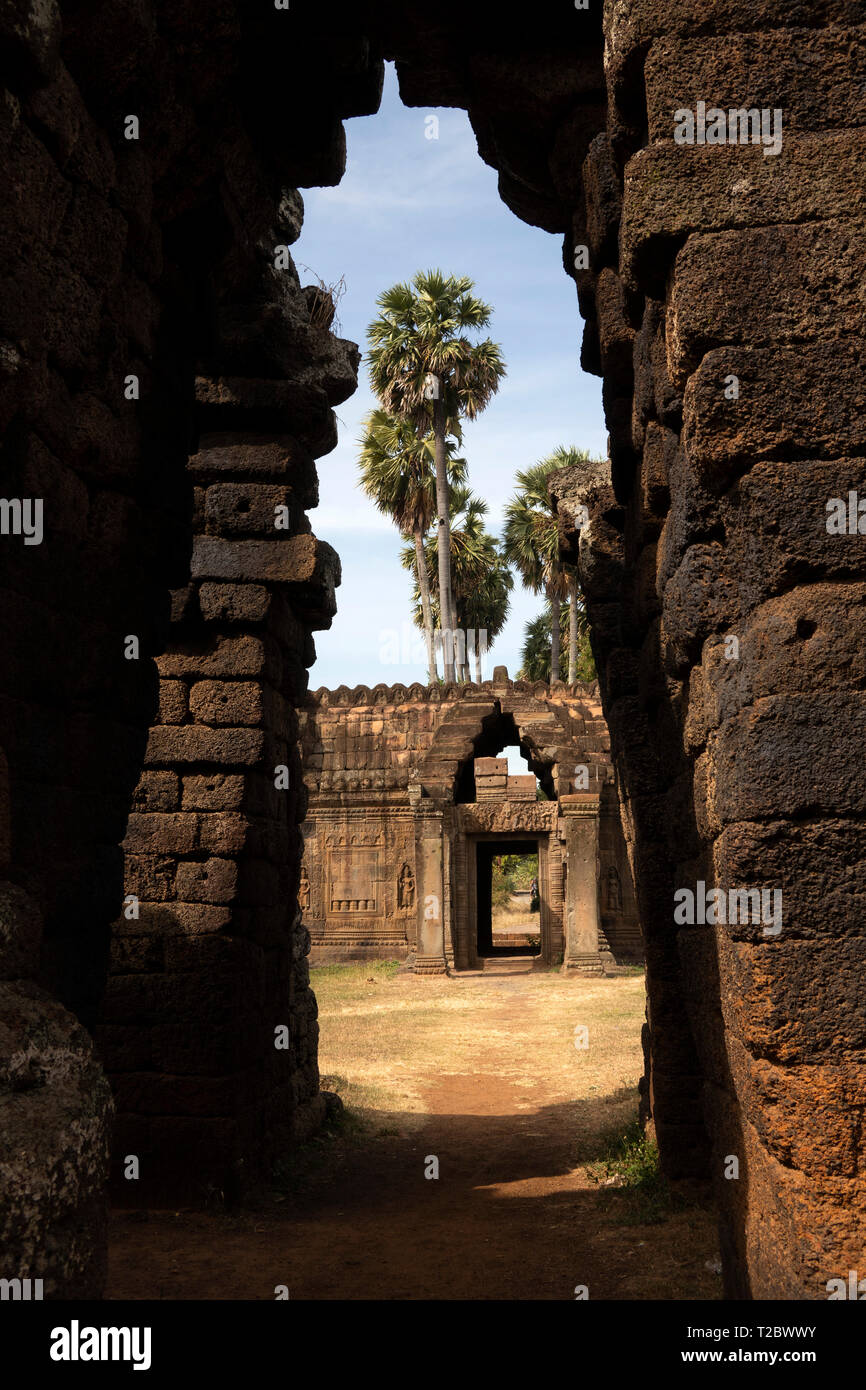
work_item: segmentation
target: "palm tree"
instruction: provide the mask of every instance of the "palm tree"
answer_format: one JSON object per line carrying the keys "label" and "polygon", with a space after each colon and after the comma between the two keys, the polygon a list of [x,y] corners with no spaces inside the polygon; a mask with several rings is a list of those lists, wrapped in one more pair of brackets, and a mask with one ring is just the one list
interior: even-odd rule
{"label": "palm tree", "polygon": [[[544,610],[525,626],[523,645],[521,651],[521,667],[518,673],[518,679],[549,681],[551,656],[551,608],[546,604]],[[574,679],[589,683],[596,679],[596,670],[589,639],[588,623],[582,600],[578,599],[577,611],[574,615],[574,626],[576,633],[574,656],[573,660],[570,633],[572,625],[571,603],[562,604],[560,612],[560,628],[562,648],[568,652],[570,673],[574,669]]]}
{"label": "palm tree", "polygon": [[[558,523],[548,489],[548,481],[551,474],[563,468],[591,461],[588,451],[560,445],[553,453],[530,468],[516,474],[518,491],[507,506],[504,536],[505,557],[517,568],[525,585],[534,593],[543,592],[551,608],[550,681],[559,681],[561,637],[560,610],[564,598],[569,597],[569,614],[576,621],[579,602],[576,570],[562,566],[559,553]],[[577,628],[570,634],[569,683],[576,679]]]}
{"label": "palm tree", "polygon": [[[456,627],[450,575],[449,502],[445,441],[462,416],[472,420],[487,406],[506,371],[499,347],[489,339],[472,343],[464,331],[480,330],[488,325],[492,308],[473,295],[474,284],[469,277],[445,276],[440,270],[417,273],[410,283],[398,283],[376,299],[380,314],[368,327],[370,378],[374,390],[386,411],[414,422],[420,433],[425,433],[431,405],[436,476],[438,578],[444,628],[451,633]],[[453,644],[446,636],[443,657],[446,681],[456,680]]]}
{"label": "palm tree", "polygon": [[565,593],[565,585],[560,562],[558,528],[547,486],[547,478],[559,465],[550,457],[515,475],[519,490],[507,505],[505,514],[504,547],[506,558],[518,571],[525,585],[534,593],[543,592],[552,610],[550,678],[553,682],[560,677],[560,605]]}
{"label": "palm tree", "polygon": [[565,576],[567,597],[567,606],[569,619],[568,638],[568,684],[573,685],[577,677],[578,643],[578,627],[579,609],[581,601],[579,591],[579,582],[576,568],[571,565],[563,565],[563,572]]}
{"label": "palm tree", "polygon": [[510,607],[510,594],[514,581],[497,539],[485,532],[480,539],[479,549],[482,553],[483,565],[479,581],[457,596],[457,611],[467,630],[475,633],[474,646],[475,682],[481,684],[482,678],[479,633],[485,631],[488,648],[504,627]]}
{"label": "palm tree", "polygon": [[[390,516],[402,534],[413,539],[413,561],[421,604],[428,656],[428,681],[434,684],[438,679],[434,641],[434,625],[430,599],[429,573],[423,547],[424,537],[432,522],[436,506],[436,484],[432,433],[422,437],[411,422],[377,409],[365,418],[359,462],[362,486],[380,511]],[[466,459],[453,457],[457,441],[448,435],[445,442],[446,465],[450,484],[463,484],[466,474]]]}
{"label": "palm tree", "polygon": [[[450,501],[450,527],[452,593],[458,630],[464,633],[473,632],[476,681],[481,682],[481,654],[478,633],[484,631],[490,644],[501,631],[508,615],[513,578],[501,552],[499,542],[485,530],[483,522],[489,507],[462,483],[453,488]],[[438,539],[430,535],[425,542],[425,558],[433,571]],[[415,622],[420,625],[423,615],[420,590],[416,580],[415,595]],[[431,604],[435,617],[439,616],[439,583],[434,581],[431,593]],[[469,680],[468,649],[464,646],[459,675],[464,680]],[[406,545],[401,557],[404,568],[413,568],[412,550]]]}

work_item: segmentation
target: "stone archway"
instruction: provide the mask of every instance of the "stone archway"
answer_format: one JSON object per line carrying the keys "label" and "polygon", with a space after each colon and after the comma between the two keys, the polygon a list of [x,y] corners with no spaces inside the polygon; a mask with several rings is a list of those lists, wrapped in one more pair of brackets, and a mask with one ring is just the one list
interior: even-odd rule
{"label": "stone archway", "polygon": [[[490,682],[450,688],[402,687],[315,692],[302,716],[300,750],[308,796],[304,870],[311,891],[307,919],[315,959],[324,961],[404,956],[418,974],[477,968],[475,846],[490,840],[528,836],[539,846],[544,963],[591,974],[641,954],[629,865],[621,832],[604,725],[593,688],[511,682],[499,667]],[[535,776],[509,778],[505,761],[484,754],[511,736],[511,730],[552,793],[537,802]],[[611,868],[626,886],[617,903],[606,905],[601,889]],[[567,878],[564,865],[572,855],[572,871]],[[402,886],[411,879],[411,901]]]}

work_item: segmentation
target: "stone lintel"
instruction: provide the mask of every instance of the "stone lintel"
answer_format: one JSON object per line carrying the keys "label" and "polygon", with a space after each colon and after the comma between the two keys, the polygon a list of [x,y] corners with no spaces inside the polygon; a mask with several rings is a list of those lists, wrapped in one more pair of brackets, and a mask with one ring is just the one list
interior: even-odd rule
{"label": "stone lintel", "polygon": [[462,832],[470,834],[499,833],[551,833],[556,829],[557,807],[555,802],[515,802],[501,801],[464,804],[458,808],[458,823]]}

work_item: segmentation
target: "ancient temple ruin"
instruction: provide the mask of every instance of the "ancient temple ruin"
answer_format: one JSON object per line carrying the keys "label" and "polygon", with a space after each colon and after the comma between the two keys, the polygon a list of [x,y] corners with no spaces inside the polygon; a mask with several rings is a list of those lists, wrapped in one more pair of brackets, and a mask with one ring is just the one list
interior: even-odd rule
{"label": "ancient temple ruin", "polygon": [[[300,894],[314,961],[386,958],[407,960],[418,974],[474,969],[490,954],[490,854],[531,850],[537,853],[540,908],[540,964],[591,975],[642,959],[642,946],[610,760],[607,731],[595,688],[509,680],[504,668],[497,668],[491,681],[446,689],[420,686],[317,690],[300,710],[300,746],[308,797]],[[536,775],[509,776],[507,760],[496,756],[508,745],[519,746]]]}
{"label": "ancient temple ruin", "polygon": [[[827,1279],[863,1263],[866,1032],[863,926],[866,540],[857,519],[866,488],[864,353],[866,85],[863,0],[623,0],[529,8],[451,3],[303,4],[16,0],[0,13],[2,198],[0,256],[0,420],[4,485],[0,695],[0,1069],[0,1236],[10,1273],[44,1279],[46,1297],[99,1295],[105,1276],[105,1181],[111,1153],[141,1157],[142,1191],[178,1200],[194,1181],[234,1194],[323,1116],[302,900],[322,892],[313,855],[301,880],[306,789],[297,745],[335,706],[306,698],[313,632],[331,621],[340,562],[305,516],[317,499],[316,459],[335,445],[334,407],[355,389],[358,349],[330,333],[332,307],[298,276],[289,251],[303,222],[301,187],[338,183],[345,169],[344,119],[377,111],[385,56],[395,60],[406,104],[463,106],[514,214],[563,238],[564,288],[585,318],[583,368],[602,376],[612,469],[609,489],[574,480],[560,497],[564,549],[579,558],[647,960],[644,1107],[667,1173],[712,1175],[720,1205],[725,1289],[730,1297],[825,1299]],[[406,772],[404,841],[386,867],[399,918],[444,884],[441,856],[511,810],[452,794],[460,763],[470,777],[481,710],[527,698],[557,721],[573,697],[520,691],[446,692],[440,752]],[[698,886],[783,889],[784,930],[774,939],[752,925],[678,925],[673,894]],[[783,111],[782,147],[675,142],[675,113],[703,104]],[[539,739],[558,808],[547,872],[551,906],[556,845],[605,837],[606,815],[572,813],[564,768]],[[471,941],[453,908],[414,940],[415,966],[467,961]],[[331,809],[367,790],[310,785],[316,837],[324,848]],[[362,876],[348,863],[339,903],[379,902],[370,854]],[[10,522],[23,499],[44,502],[44,538],[30,546]],[[830,532],[827,507],[853,498],[854,527]],[[578,851],[567,872],[584,874],[588,903],[598,862]],[[443,708],[419,696],[432,736]],[[585,943],[564,924],[563,950]]]}

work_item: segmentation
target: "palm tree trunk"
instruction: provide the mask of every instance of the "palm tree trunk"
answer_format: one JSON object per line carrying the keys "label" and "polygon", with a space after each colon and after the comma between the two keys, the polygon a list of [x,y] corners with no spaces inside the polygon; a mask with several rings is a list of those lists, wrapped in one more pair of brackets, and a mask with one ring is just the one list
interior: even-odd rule
{"label": "palm tree trunk", "polygon": [[468,683],[470,679],[468,661],[468,633],[457,628],[457,619],[455,614],[452,625],[452,629],[455,633],[454,644],[454,650],[455,668],[458,681],[462,683]]}
{"label": "palm tree trunk", "polygon": [[433,624],[429,580],[423,544],[423,534],[421,528],[416,526],[413,533],[414,539],[417,577],[420,593],[423,621],[428,655],[428,683],[432,685],[438,682],[438,673],[434,647]]}
{"label": "palm tree trunk", "polygon": [[575,572],[569,571],[568,577],[569,625],[568,658],[568,682],[571,686],[576,681],[577,663],[577,582]]}
{"label": "palm tree trunk", "polygon": [[469,630],[463,630],[456,641],[455,658],[457,665],[458,679],[463,683],[471,683],[471,677],[469,663]]}
{"label": "palm tree trunk", "polygon": [[561,605],[558,586],[554,585],[551,589],[550,596],[551,618],[551,666],[550,679],[551,683],[560,680],[560,609]]}
{"label": "palm tree trunk", "polygon": [[456,683],[454,639],[455,625],[451,586],[450,554],[449,492],[446,467],[445,434],[445,406],[440,384],[439,394],[433,402],[434,454],[435,459],[437,516],[438,523],[437,536],[440,620],[443,628],[443,668],[445,681]]}
{"label": "palm tree trunk", "polygon": [[481,651],[480,650],[480,633],[477,627],[474,631],[474,653],[475,675],[475,680],[479,687],[482,682]]}

